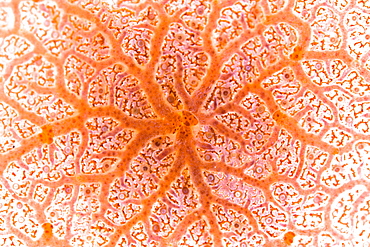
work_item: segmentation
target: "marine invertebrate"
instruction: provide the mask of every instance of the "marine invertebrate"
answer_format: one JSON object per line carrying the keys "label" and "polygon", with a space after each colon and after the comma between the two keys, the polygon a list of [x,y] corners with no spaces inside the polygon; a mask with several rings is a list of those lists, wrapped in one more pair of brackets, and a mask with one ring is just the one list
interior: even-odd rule
{"label": "marine invertebrate", "polygon": [[81,0],[47,1],[7,0],[0,2],[0,221],[0,246],[295,246],[355,246],[368,244],[369,208],[369,102],[368,17],[369,5],[366,1],[316,0],[238,0],[234,1],[140,0],[99,1]]}

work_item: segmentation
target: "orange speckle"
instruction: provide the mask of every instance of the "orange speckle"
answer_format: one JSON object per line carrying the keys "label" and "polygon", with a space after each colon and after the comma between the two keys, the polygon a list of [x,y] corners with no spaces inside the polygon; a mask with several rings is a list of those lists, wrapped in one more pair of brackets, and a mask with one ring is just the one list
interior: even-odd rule
{"label": "orange speckle", "polygon": [[[366,83],[370,64],[366,59],[370,34],[355,35],[356,29],[337,28],[342,18],[351,27],[365,25],[368,14],[354,6],[333,6],[344,11],[333,11],[332,7],[307,3],[297,7],[293,0],[275,1],[270,6],[263,6],[256,0],[247,5],[234,1],[198,1],[191,5],[174,0],[165,1],[161,4],[113,4],[103,0],[91,5],[81,1],[65,4],[55,0],[33,0],[32,4],[10,0],[0,12],[2,29],[6,30],[2,46],[0,112],[0,154],[2,178],[0,186],[5,193],[0,204],[10,216],[0,220],[4,226],[11,226],[1,240],[2,244],[20,242],[32,246],[76,246],[103,245],[112,246],[157,245],[189,246],[189,239],[197,240],[192,246],[212,246],[235,245],[292,246],[301,242],[297,227],[308,236],[320,231],[321,225],[315,215],[306,215],[308,224],[302,224],[290,218],[297,216],[289,209],[301,204],[310,211],[319,207],[325,218],[325,238],[342,241],[333,228],[345,215],[347,205],[353,207],[352,214],[362,210],[368,199],[366,192],[369,166],[368,162],[370,123],[366,121],[368,114],[368,99],[362,96],[370,91]],[[365,216],[356,218],[354,226],[363,227],[367,220]],[[34,213],[30,219],[16,212]],[[364,9],[366,1],[356,1]]]}
{"label": "orange speckle", "polygon": [[285,118],[285,114],[279,110],[278,110],[274,112],[272,116],[272,117],[275,121],[280,122]]}
{"label": "orange speckle", "polygon": [[284,242],[289,245],[291,245],[293,243],[294,237],[297,235],[293,232],[289,231],[285,233],[284,238]]}
{"label": "orange speckle", "polygon": [[303,51],[302,47],[299,46],[295,47],[295,48],[293,52],[290,56],[290,60],[291,59],[295,61],[301,60],[303,58],[304,50]]}
{"label": "orange speckle", "polygon": [[191,112],[187,111],[183,110],[185,111],[182,111],[182,119],[183,123],[187,126],[193,126],[197,124],[198,124],[198,120]]}
{"label": "orange speckle", "polygon": [[49,144],[53,143],[53,140],[54,134],[52,125],[45,125],[43,126],[42,127],[42,132],[39,136],[40,141],[45,144]]}
{"label": "orange speckle", "polygon": [[42,238],[43,240],[48,241],[53,237],[53,226],[52,224],[47,222],[42,225],[42,227],[44,231]]}

